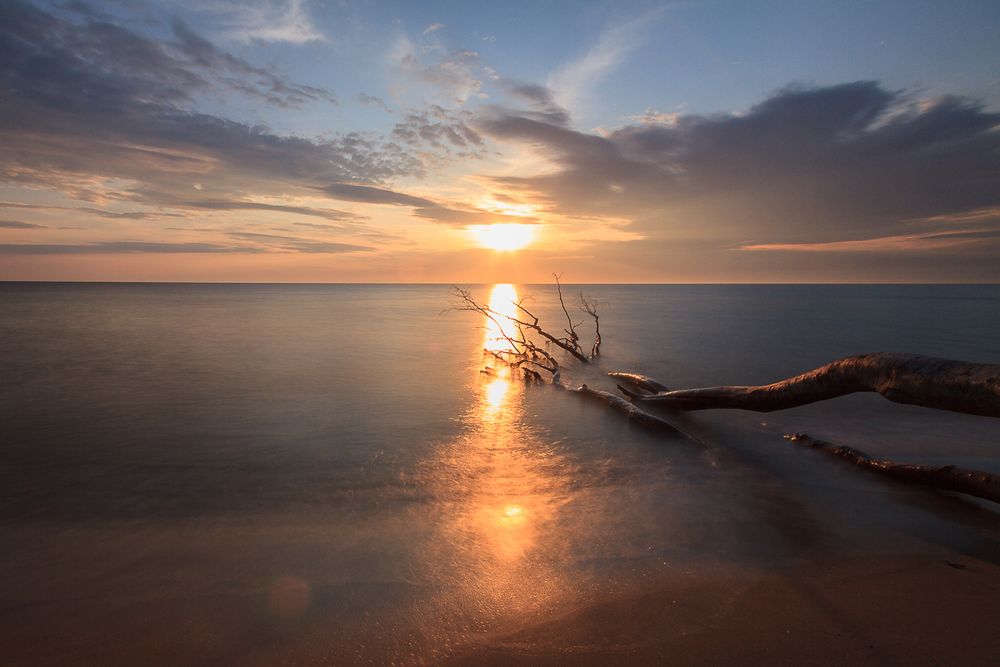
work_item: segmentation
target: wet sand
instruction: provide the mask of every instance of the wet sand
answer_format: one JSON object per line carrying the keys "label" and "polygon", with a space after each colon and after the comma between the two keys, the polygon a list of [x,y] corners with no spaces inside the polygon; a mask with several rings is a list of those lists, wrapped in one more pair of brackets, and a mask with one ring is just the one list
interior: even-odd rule
{"label": "wet sand", "polygon": [[[523,620],[516,629],[497,635],[468,633],[462,643],[432,647],[412,636],[410,649],[386,646],[393,627],[360,616],[345,623],[343,608],[320,608],[301,616],[294,616],[299,600],[293,583],[276,599],[274,589],[254,595],[209,595],[202,599],[182,599],[164,595],[139,602],[103,607],[69,601],[58,609],[44,606],[5,610],[2,634],[5,665],[212,664],[270,665],[279,664],[439,664],[455,665],[760,664],[995,665],[1000,649],[1000,565],[941,551],[940,557],[903,558],[827,563],[809,563],[783,568],[731,567],[671,568],[635,590],[624,590]],[[369,607],[377,590],[336,590],[335,597]],[[275,604],[289,614],[284,623],[274,623]]]}
{"label": "wet sand", "polygon": [[762,664],[995,665],[1000,651],[1000,568],[990,563],[962,558],[957,561],[914,559],[803,565],[788,569],[699,571],[668,578],[641,592],[627,594],[501,638],[456,656],[448,665],[550,665],[667,664],[697,665]]}

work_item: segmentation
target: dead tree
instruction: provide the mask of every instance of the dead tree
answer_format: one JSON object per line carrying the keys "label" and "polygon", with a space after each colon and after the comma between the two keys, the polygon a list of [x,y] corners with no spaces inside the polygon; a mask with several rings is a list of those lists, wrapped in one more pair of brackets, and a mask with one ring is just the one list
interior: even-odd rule
{"label": "dead tree", "polygon": [[[520,302],[514,304],[520,316],[505,315],[475,301],[469,290],[454,288],[459,301],[453,309],[478,312],[493,322],[510,347],[505,351],[489,351],[495,358],[531,380],[542,381],[541,371],[548,374],[551,385],[598,401],[620,413],[642,428],[697,440],[675,426],[668,418],[648,411],[641,406],[670,411],[689,411],[713,409],[737,409],[764,412],[787,409],[858,392],[875,392],[894,402],[984,416],[1000,417],[1000,364],[982,364],[899,353],[874,353],[844,358],[800,375],[761,386],[725,386],[672,390],[641,373],[614,372],[607,374],[619,381],[618,388],[627,398],[588,386],[570,387],[563,382],[558,359],[533,337],[555,345],[583,364],[600,355],[601,336],[597,303],[580,295],[580,309],[595,321],[595,337],[589,358],[580,343],[579,322],[574,322],[564,300],[559,275],[554,275],[559,303],[567,322],[566,336],[555,336],[544,329],[538,318]],[[873,457],[849,447],[840,447],[804,434],[786,435],[790,441],[835,455],[862,468],[896,479],[1000,502],[1000,478],[989,473],[950,466],[930,466],[898,463]]]}
{"label": "dead tree", "polygon": [[[559,366],[555,359],[532,339],[532,335],[539,337],[543,341],[565,351],[578,361],[586,364],[600,354],[601,339],[597,301],[587,301],[581,293],[581,309],[595,320],[595,337],[589,357],[581,344],[577,329],[582,323],[573,321],[563,296],[559,275],[554,274],[559,304],[567,320],[567,327],[564,331],[565,336],[554,335],[541,326],[539,318],[525,306],[524,299],[514,302],[518,316],[498,312],[488,305],[477,302],[469,289],[453,286],[456,301],[451,310],[478,312],[493,322],[511,347],[505,354],[511,362],[518,361],[524,364],[523,358],[543,357],[552,368],[543,369],[556,375]],[[508,331],[515,335],[508,335]]]}

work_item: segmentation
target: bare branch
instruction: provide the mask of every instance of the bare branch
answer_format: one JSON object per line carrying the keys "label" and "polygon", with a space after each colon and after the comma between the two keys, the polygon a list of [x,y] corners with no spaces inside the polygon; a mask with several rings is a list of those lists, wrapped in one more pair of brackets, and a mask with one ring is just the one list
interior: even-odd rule
{"label": "bare branch", "polygon": [[600,351],[602,340],[600,328],[600,319],[597,310],[599,303],[597,300],[588,300],[581,291],[579,297],[581,305],[581,309],[593,318],[595,326],[595,338],[591,352],[591,359],[600,356]]}
{"label": "bare branch", "polygon": [[582,352],[579,345],[570,340],[563,338],[557,338],[542,328],[539,324],[539,318],[523,306],[523,302],[517,302],[515,306],[532,320],[530,321],[522,320],[510,316],[506,316],[519,325],[534,331],[543,338],[572,355],[575,358],[582,363],[589,363],[589,360]]}
{"label": "bare branch", "polygon": [[569,337],[568,341],[575,350],[582,353],[582,349],[579,344],[579,338],[574,324],[566,306],[561,288],[560,274],[552,273],[556,284],[558,297],[560,305],[568,323],[569,329],[563,329]]}

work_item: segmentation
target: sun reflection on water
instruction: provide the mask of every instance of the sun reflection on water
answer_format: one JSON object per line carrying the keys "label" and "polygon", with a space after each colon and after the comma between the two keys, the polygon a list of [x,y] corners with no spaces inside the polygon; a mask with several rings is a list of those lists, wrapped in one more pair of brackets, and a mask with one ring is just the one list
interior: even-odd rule
{"label": "sun reflection on water", "polygon": [[483,345],[486,350],[496,352],[511,351],[513,346],[505,337],[512,336],[516,333],[511,325],[503,318],[516,316],[517,308],[518,294],[514,285],[507,283],[495,284],[491,291],[488,307],[500,316],[495,319],[485,318],[486,335]]}
{"label": "sun reflection on water", "polygon": [[[435,494],[446,500],[441,503],[441,532],[427,556],[448,585],[438,602],[444,608],[477,609],[494,618],[517,617],[554,603],[564,592],[564,575],[557,565],[567,557],[554,534],[558,515],[569,494],[569,481],[561,455],[554,454],[544,435],[525,423],[525,384],[496,361],[490,374],[476,379],[472,388],[477,396],[465,416],[466,431],[455,440],[442,446],[434,465]],[[494,285],[489,300],[490,308],[498,313],[515,315],[518,294],[513,284]],[[484,348],[495,351],[510,349],[497,324],[485,318]]]}
{"label": "sun reflection on water", "polygon": [[484,386],[485,395],[484,412],[484,417],[492,417],[502,409],[505,398],[510,389],[511,384],[509,379],[504,377],[497,377]]}

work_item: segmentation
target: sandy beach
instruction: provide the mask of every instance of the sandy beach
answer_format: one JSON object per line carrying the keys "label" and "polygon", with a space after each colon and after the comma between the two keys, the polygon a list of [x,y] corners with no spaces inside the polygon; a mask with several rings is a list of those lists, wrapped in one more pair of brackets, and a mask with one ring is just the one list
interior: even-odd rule
{"label": "sandy beach", "polygon": [[[422,655],[395,654],[394,664],[498,665],[723,664],[896,665],[994,665],[1000,646],[1000,567],[994,563],[942,550],[939,557],[804,564],[780,569],[709,567],[679,570],[667,567],[659,578],[592,603],[583,602],[511,625],[510,631],[499,634],[466,633],[465,640]],[[272,665],[279,664],[388,664],[391,628],[357,618],[347,629],[337,604],[276,625],[267,610],[274,602],[264,590],[259,595],[237,596],[218,595],[196,600],[164,597],[95,609],[80,601],[67,601],[57,609],[43,606],[5,610],[2,632],[5,665],[210,664]],[[347,655],[341,642],[349,636],[357,644]],[[411,637],[414,654],[430,648]],[[365,595],[363,590],[343,590],[326,594]]]}

